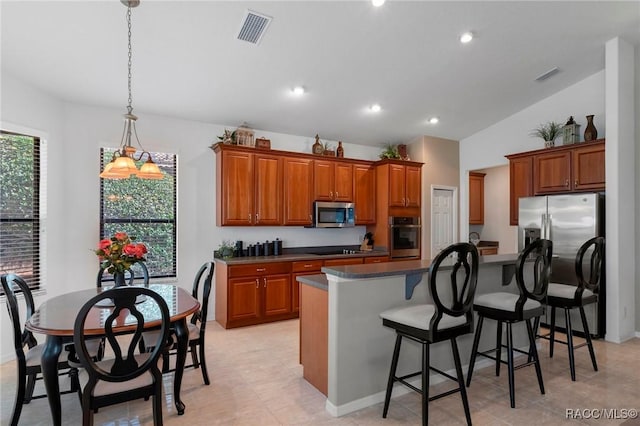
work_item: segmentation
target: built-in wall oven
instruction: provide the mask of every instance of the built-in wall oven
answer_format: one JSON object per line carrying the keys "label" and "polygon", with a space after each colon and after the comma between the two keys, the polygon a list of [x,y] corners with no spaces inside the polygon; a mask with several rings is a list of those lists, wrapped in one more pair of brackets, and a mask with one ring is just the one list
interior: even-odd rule
{"label": "built-in wall oven", "polygon": [[419,259],[421,255],[420,251],[421,247],[421,232],[420,217],[389,216],[390,236],[390,257],[397,260],[402,259]]}

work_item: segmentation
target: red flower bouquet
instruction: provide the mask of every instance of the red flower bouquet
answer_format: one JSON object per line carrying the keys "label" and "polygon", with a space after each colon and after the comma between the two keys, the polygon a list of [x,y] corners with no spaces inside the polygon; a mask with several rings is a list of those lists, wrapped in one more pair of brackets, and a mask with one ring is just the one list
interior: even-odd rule
{"label": "red flower bouquet", "polygon": [[107,238],[100,241],[95,252],[100,260],[102,269],[106,269],[110,274],[121,273],[130,269],[134,263],[146,261],[144,255],[148,252],[145,245],[141,243],[133,243],[134,238],[130,237],[124,232],[117,232],[111,238]]}

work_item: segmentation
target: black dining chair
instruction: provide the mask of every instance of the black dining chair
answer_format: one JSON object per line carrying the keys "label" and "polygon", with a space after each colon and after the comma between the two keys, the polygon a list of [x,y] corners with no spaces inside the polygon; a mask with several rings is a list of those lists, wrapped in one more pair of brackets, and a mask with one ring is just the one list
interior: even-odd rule
{"label": "black dining chair", "polygon": [[[388,310],[380,314],[384,326],[392,328],[396,331],[396,338],[384,403],[383,418],[387,417],[394,382],[399,382],[422,395],[422,425],[428,425],[428,402],[460,391],[467,424],[471,426],[471,418],[456,337],[473,332],[473,319],[472,306],[477,282],[478,268],[478,254],[476,246],[469,243],[458,243],[450,246],[439,253],[433,261],[430,268],[429,288],[434,304],[411,305]],[[421,371],[397,377],[396,372],[403,337],[422,345],[422,362]],[[430,345],[446,340],[450,340],[457,377],[452,376],[430,365]],[[449,379],[457,382],[458,388],[429,397],[429,378],[431,370]],[[420,375],[422,380],[421,390],[406,380],[407,379]],[[446,270],[441,274],[451,270],[448,280],[438,276],[438,272],[441,267]],[[455,257],[451,265],[441,263],[449,260],[452,253]]]}
{"label": "black dining chair", "polygon": [[[539,317],[544,314],[544,304],[547,292],[549,278],[553,243],[549,240],[540,239],[533,242],[520,253],[516,262],[515,276],[519,294],[504,292],[487,293],[477,297],[472,307],[478,313],[478,325],[475,333],[467,378],[467,387],[470,385],[477,354],[494,360],[496,364],[496,376],[499,376],[501,363],[506,363],[501,358],[501,349],[506,346],[507,352],[507,358],[510,401],[511,407],[515,409],[515,391],[514,370],[534,364],[541,394],[545,393],[541,369],[531,320]],[[497,335],[495,349],[479,352],[478,348],[483,324],[485,318],[497,321]],[[513,340],[512,325],[519,322],[525,322],[529,343],[529,351],[526,352],[514,347]],[[528,360],[518,366],[514,365],[514,351],[528,355]],[[507,346],[502,345],[502,324],[506,324]],[[489,354],[495,351],[495,357]]]}
{"label": "black dining chair", "polygon": [[[193,282],[192,293],[192,297],[200,301],[200,308],[197,312],[193,314],[188,325],[189,335],[189,340],[188,344],[192,359],[192,364],[185,365],[185,368],[189,367],[200,368],[205,386],[210,384],[206,363],[205,350],[205,334],[208,309],[208,303],[210,295],[215,264],[212,262],[206,262],[200,268],[197,273]],[[163,354],[163,373],[176,371],[170,367],[169,360],[169,355],[176,355],[177,351],[175,343],[175,339],[171,339],[170,349]],[[153,332],[145,332],[143,340],[153,342],[157,341]],[[147,350],[152,349],[154,347],[147,345]]]}
{"label": "black dining chair", "polygon": [[[17,425],[21,414],[23,404],[28,404],[31,400],[46,397],[46,394],[34,395],[35,381],[42,379],[40,361],[44,345],[38,344],[33,334],[24,328],[24,324],[30,319],[35,310],[33,296],[27,283],[20,277],[14,274],[7,274],[0,277],[2,287],[9,316],[12,322],[14,346],[16,355],[17,367],[17,389],[11,422],[11,426]],[[71,378],[71,389],[60,393],[65,394],[77,391],[77,370],[71,368],[66,360],[59,360],[58,365],[59,375],[69,374]],[[16,291],[22,292],[25,303],[25,318],[21,319],[19,306]],[[28,350],[25,352],[25,345]]]}
{"label": "black dining chair", "polygon": [[[595,354],[585,312],[584,306],[598,302],[598,298],[605,253],[605,239],[601,237],[594,237],[585,242],[578,250],[575,261],[575,270],[578,286],[558,283],[550,283],[548,288],[546,305],[551,308],[551,314],[550,331],[548,335],[538,336],[549,340],[550,357],[553,357],[554,347],[555,342],[567,344],[571,379],[576,381],[574,350],[587,345],[594,370],[598,371]],[[573,340],[573,329],[571,323],[571,312],[573,308],[578,308],[580,315],[586,342],[575,346]],[[567,341],[555,340],[556,320],[556,308],[564,309]],[[536,331],[539,324],[539,317],[535,324]],[[584,262],[587,255],[588,263]]]}
{"label": "black dining chair", "polygon": [[[148,288],[149,284],[149,274],[148,269],[144,262],[136,262],[130,269],[125,271],[125,279],[128,285],[141,284]],[[102,268],[100,268],[97,273],[96,284],[98,288],[102,287],[103,283],[108,282],[113,280],[113,276],[107,272]]]}
{"label": "black dining chair", "polygon": [[[141,398],[147,399],[152,398],[154,425],[162,425],[162,374],[158,366],[158,361],[164,349],[163,344],[167,339],[170,323],[170,315],[166,302],[159,294],[147,288],[134,286],[127,286],[104,291],[90,299],[80,310],[74,323],[74,344],[81,364],[88,374],[88,381],[82,390],[83,426],[92,425],[94,412],[103,407]],[[113,354],[113,358],[96,361],[89,353],[86,345],[87,337],[84,326],[87,316],[95,314],[95,309],[101,309],[104,316],[104,329],[105,339]],[[146,324],[144,316],[155,311],[158,316],[152,320],[158,325],[157,342],[154,350],[138,355],[134,353]],[[113,329],[122,325],[124,315],[126,324],[130,329],[125,336]],[[146,296],[143,312],[139,309],[142,304],[135,304],[139,295]],[[101,308],[101,301],[111,301],[113,308]]]}

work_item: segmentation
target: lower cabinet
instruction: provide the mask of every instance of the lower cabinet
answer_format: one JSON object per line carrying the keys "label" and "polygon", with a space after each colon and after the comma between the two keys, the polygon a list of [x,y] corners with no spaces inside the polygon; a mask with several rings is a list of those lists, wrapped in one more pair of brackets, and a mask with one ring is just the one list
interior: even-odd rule
{"label": "lower cabinet", "polygon": [[387,256],[377,256],[373,257],[365,257],[364,259],[364,263],[367,264],[378,263],[382,263],[389,262],[389,257]]}
{"label": "lower cabinet", "polygon": [[314,260],[310,261],[298,261],[292,262],[292,273],[291,277],[292,287],[292,300],[293,312],[299,312],[300,298],[300,284],[297,280],[297,276],[320,274],[323,264],[323,260]]}

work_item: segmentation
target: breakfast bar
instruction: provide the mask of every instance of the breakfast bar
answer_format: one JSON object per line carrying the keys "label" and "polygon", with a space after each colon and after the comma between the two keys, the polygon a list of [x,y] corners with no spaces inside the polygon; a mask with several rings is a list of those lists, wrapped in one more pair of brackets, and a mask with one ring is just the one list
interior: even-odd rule
{"label": "breakfast bar", "polygon": [[[327,395],[326,410],[334,416],[341,416],[383,401],[395,337],[394,331],[383,327],[378,314],[393,307],[431,302],[428,287],[430,260],[411,261],[329,267],[322,267],[322,274],[297,277],[301,287],[300,316],[301,361],[306,379]],[[477,294],[501,291],[517,293],[514,276],[517,254],[480,256]],[[400,374],[415,371],[420,365],[420,347],[408,341],[397,366]],[[432,347],[432,364],[445,371],[453,371],[453,362],[448,346],[444,344]],[[486,331],[480,344],[481,349],[495,346],[496,325],[490,322],[484,325]],[[473,337],[471,333],[458,339],[463,364],[468,363]],[[523,327],[521,333],[519,328],[514,328],[516,347],[527,347],[527,337]],[[324,342],[322,332],[323,302],[327,320]],[[407,390],[400,386],[393,394],[398,396]],[[476,369],[490,365],[487,359],[484,363],[476,363]],[[326,298],[317,297],[319,292],[326,292]],[[437,383],[437,378],[433,377],[432,383]],[[304,297],[308,293],[316,297]]]}

